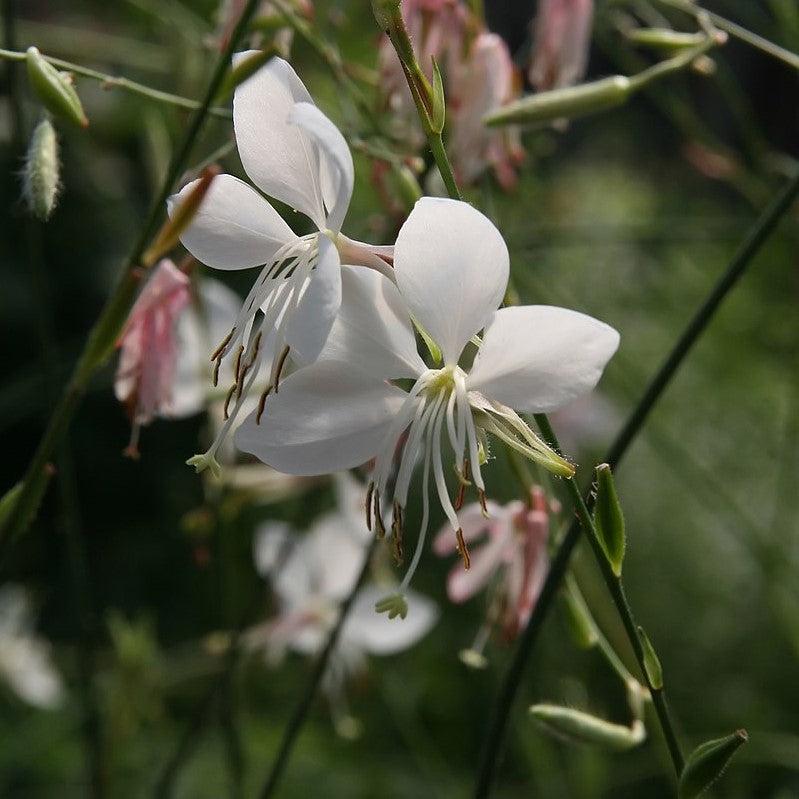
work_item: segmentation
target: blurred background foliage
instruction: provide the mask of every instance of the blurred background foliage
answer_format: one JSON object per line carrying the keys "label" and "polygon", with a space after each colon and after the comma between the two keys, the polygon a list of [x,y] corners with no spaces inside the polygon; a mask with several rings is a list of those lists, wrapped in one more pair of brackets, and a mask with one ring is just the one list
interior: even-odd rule
{"label": "blurred background foliage", "polygon": [[[91,773],[112,797],[146,797],[202,705],[223,658],[209,656],[202,644],[207,634],[264,617],[270,598],[252,565],[252,530],[261,519],[286,519],[302,530],[335,501],[328,485],[275,505],[252,504],[228,491],[209,504],[201,482],[184,464],[206,427],[204,418],[155,423],[143,431],[141,461],[123,459],[128,420],[112,395],[110,366],[96,379],[58,460],[59,472],[36,524],[3,565],[2,581],[20,582],[34,591],[40,633],[51,641],[69,696],[59,711],[34,710],[6,691],[0,698],[0,797],[85,797]],[[799,345],[796,209],[764,248],[664,397],[617,475],[630,537],[625,576],[631,602],[661,654],[674,713],[692,744],[745,725],[752,737],[713,796],[782,799],[799,795],[799,494]],[[565,130],[526,133],[527,160],[517,190],[506,195],[487,177],[469,196],[495,220],[510,244],[515,287],[524,301],[563,304],[606,320],[622,332],[622,344],[582,422],[568,424],[580,447],[572,451],[587,474],[690,315],[723,269],[755,214],[797,164],[797,72],[734,40],[717,54],[715,75],[670,77],[620,110],[577,121]],[[61,131],[64,191],[57,211],[40,233],[44,275],[29,269],[7,94],[0,98],[0,202],[5,210],[0,238],[2,358],[0,487],[18,481],[85,335],[133,241],[186,113],[88,81],[79,82],[91,129]],[[439,625],[414,650],[372,661],[368,673],[351,687],[350,700],[364,734],[354,742],[337,736],[321,698],[301,738],[280,795],[288,797],[460,797],[469,795],[479,746],[509,649],[496,641],[487,671],[469,671],[456,657],[480,624],[483,603],[448,606],[443,587],[448,565],[428,555],[414,583],[443,607]],[[497,797],[670,797],[667,756],[653,719],[645,745],[621,756],[568,745],[547,738],[524,713],[534,700],[572,704],[624,723],[627,713],[619,684],[600,656],[574,648],[561,617],[554,614],[527,670],[497,788]],[[209,0],[27,0],[19,4],[18,49],[35,43],[42,51],[191,97],[200,97],[212,58],[207,45],[215,4]],[[240,771],[249,797],[262,783],[286,720],[303,688],[310,663],[293,655],[277,669],[249,657],[214,704],[176,783],[175,797],[234,797]],[[317,1],[314,24],[341,48],[348,62],[374,68],[377,36],[366,0]],[[799,11],[794,0],[708,0],[707,6],[793,51],[799,50]],[[588,75],[594,77],[629,68],[637,57],[617,32],[615,13],[647,4],[599,1]],[[345,228],[352,237],[389,240],[396,222],[382,214],[365,156],[356,155],[356,190]],[[359,125],[325,66],[303,41],[295,42],[292,61],[321,107],[351,133]],[[589,555],[575,565],[599,622],[630,664],[623,632]],[[488,21],[520,52],[530,43],[523,30],[535,3],[486,0]],[[230,124],[212,119],[196,147],[197,163],[230,137]],[[490,469],[490,492],[508,500],[516,489],[503,462]],[[226,273],[225,282],[244,293],[249,276]],[[37,110],[25,95],[28,126]],[[240,171],[235,152],[223,166]]]}

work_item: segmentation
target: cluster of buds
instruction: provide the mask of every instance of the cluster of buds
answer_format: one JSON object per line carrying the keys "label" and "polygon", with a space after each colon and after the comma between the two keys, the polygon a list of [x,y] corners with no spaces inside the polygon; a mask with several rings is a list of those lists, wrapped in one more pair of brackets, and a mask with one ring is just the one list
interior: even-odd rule
{"label": "cluster of buds", "polygon": [[[415,58],[424,73],[420,80],[435,82],[439,64],[444,74],[443,89],[447,99],[449,149],[457,179],[464,184],[474,183],[487,169],[492,169],[502,188],[509,189],[515,184],[517,167],[525,155],[514,129],[490,130],[485,125],[482,118],[509,103],[519,94],[520,86],[507,46],[500,37],[488,31],[474,12],[459,0],[402,0],[401,11],[403,22],[415,50]],[[385,35],[381,41],[379,52],[380,81],[385,107],[392,115],[395,134],[416,149],[423,147],[425,138],[418,124],[415,104],[406,80],[407,65],[402,63],[389,36]]]}

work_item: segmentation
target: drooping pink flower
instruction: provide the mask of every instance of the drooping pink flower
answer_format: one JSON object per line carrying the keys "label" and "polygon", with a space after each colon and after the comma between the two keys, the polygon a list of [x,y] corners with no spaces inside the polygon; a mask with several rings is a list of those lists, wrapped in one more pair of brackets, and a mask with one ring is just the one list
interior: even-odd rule
{"label": "drooping pink flower", "polygon": [[157,415],[168,412],[172,401],[172,391],[177,370],[176,322],[190,301],[190,284],[188,276],[179,270],[172,261],[165,259],[159,263],[134,305],[117,344],[121,351],[114,387],[117,399],[125,405],[133,427],[133,433],[126,454],[136,458],[138,431],[141,426],[149,423]]}
{"label": "drooping pink flower", "polygon": [[[506,638],[513,639],[527,622],[535,605],[548,569],[547,545],[549,534],[549,515],[555,508],[548,500],[542,489],[536,486],[532,490],[529,504],[517,500],[502,506],[489,501],[486,516],[478,503],[466,506],[459,515],[465,545],[481,542],[470,554],[470,566],[467,570],[459,562],[450,572],[447,582],[447,594],[454,603],[464,602],[485,588],[496,577],[495,593],[490,604],[489,621],[498,624]],[[446,556],[458,550],[457,540],[448,524],[438,534],[432,546],[437,555]]]}
{"label": "drooping pink flower", "polygon": [[593,15],[593,0],[539,0],[539,10],[534,23],[535,27],[532,57],[528,74],[531,83],[539,92],[572,85],[581,80],[586,71]]}
{"label": "drooping pink flower", "polygon": [[525,156],[516,128],[491,129],[484,124],[483,118],[512,100],[517,90],[513,64],[506,43],[497,35],[486,31],[475,36],[463,58],[451,59],[447,100],[450,123],[449,149],[457,179],[462,183],[472,184],[488,167],[492,168],[500,185],[508,191],[516,183],[516,168]]}
{"label": "drooping pink flower", "polygon": [[[485,30],[482,23],[461,0],[402,0],[402,12],[418,61],[430,80],[434,58],[444,74],[448,119],[447,126],[448,146],[458,180],[464,183],[472,183],[489,168],[493,169],[503,188],[511,188],[515,181],[515,168],[524,156],[517,132],[513,130],[490,130],[483,124],[483,117],[514,99],[519,90],[508,48],[500,37]],[[404,73],[393,47],[387,37],[382,38],[379,51],[381,86],[394,126],[394,132],[413,148],[421,148],[425,141]]]}

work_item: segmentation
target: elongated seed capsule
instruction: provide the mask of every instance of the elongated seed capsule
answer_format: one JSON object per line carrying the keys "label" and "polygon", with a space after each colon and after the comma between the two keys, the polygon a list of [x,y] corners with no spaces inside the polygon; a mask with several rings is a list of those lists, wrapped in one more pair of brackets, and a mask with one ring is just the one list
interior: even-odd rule
{"label": "elongated seed capsule", "polygon": [[672,51],[686,48],[697,47],[705,41],[706,36],[703,32],[685,33],[666,28],[635,28],[625,34],[628,39],[637,44],[657,50],[666,51]]}
{"label": "elongated seed capsule", "polygon": [[511,125],[537,125],[564,118],[574,118],[609,109],[623,104],[632,92],[630,81],[626,76],[616,75],[599,80],[570,87],[529,95],[505,106],[484,118],[485,124],[492,127]]}
{"label": "elongated seed capsule", "polygon": [[28,79],[32,89],[45,107],[55,115],[82,127],[87,127],[89,123],[84,111],[79,97],[76,91],[69,81],[68,77],[62,74],[45,59],[36,47],[29,47],[26,53],[26,59]]}
{"label": "elongated seed capsule", "polygon": [[46,221],[51,215],[55,207],[60,183],[60,165],[56,132],[49,118],[45,116],[34,129],[27,152],[23,174],[23,194],[30,211],[42,221]]}
{"label": "elongated seed capsule", "polygon": [[572,742],[597,745],[615,751],[625,751],[642,743],[646,737],[645,727],[641,721],[635,720],[630,727],[609,722],[585,712],[566,707],[549,704],[536,704],[529,709],[531,714],[549,732]]}

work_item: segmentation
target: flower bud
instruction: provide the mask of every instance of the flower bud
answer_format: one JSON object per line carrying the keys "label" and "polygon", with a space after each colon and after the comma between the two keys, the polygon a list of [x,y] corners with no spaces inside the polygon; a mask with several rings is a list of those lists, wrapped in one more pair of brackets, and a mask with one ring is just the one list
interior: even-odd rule
{"label": "flower bud", "polygon": [[662,690],[664,683],[663,678],[662,667],[654,648],[642,627],[638,627],[638,632],[643,651],[644,668],[649,686],[652,690]]}
{"label": "flower bud", "polygon": [[239,85],[243,83],[253,75],[274,56],[274,51],[271,47],[257,52],[240,60],[230,71],[227,75],[217,95],[217,99],[222,99],[228,97]]}
{"label": "flower bud", "polygon": [[10,517],[16,503],[18,497],[22,490],[23,486],[23,482],[18,482],[0,498],[0,529]]}
{"label": "flower bud", "polygon": [[442,76],[437,61],[433,58],[432,106],[430,115],[432,132],[440,135],[443,131],[445,123],[446,113],[446,104]]}
{"label": "flower bud", "polygon": [[380,29],[387,35],[392,26],[392,22],[396,14],[400,14],[400,0],[372,0],[372,8],[374,16]]}
{"label": "flower bud", "polygon": [[732,757],[740,746],[748,741],[748,734],[743,728],[726,737],[705,742],[695,749],[689,757],[679,781],[678,795],[679,799],[693,799],[706,791],[725,771]]}
{"label": "flower bud", "polygon": [[480,652],[472,648],[461,649],[458,655],[459,658],[463,664],[472,669],[479,670],[485,670],[488,666],[488,659]]}
{"label": "flower bud", "polygon": [[626,33],[626,37],[636,44],[656,50],[668,52],[702,45],[706,38],[705,34],[701,32],[690,33],[677,31],[666,28],[636,28]]}
{"label": "flower bud", "polygon": [[84,111],[79,97],[67,76],[61,73],[44,58],[36,47],[28,47],[26,60],[28,78],[32,89],[45,107],[55,115],[83,127],[87,127],[89,123]]}
{"label": "flower bud", "polygon": [[564,118],[574,118],[605,110],[623,104],[633,91],[629,80],[626,76],[617,75],[599,80],[570,87],[529,95],[506,105],[497,111],[484,117],[485,124],[492,127],[511,125],[537,125]]}
{"label": "flower bud", "polygon": [[170,200],[169,217],[160,230],[152,243],[142,256],[142,264],[148,268],[178,244],[181,235],[190,224],[197,212],[214,178],[219,172],[219,168],[214,165],[204,170],[200,178],[196,180],[191,190],[182,202],[173,206]]}
{"label": "flower bud", "polygon": [[570,742],[595,745],[615,751],[625,751],[642,743],[646,737],[646,731],[642,722],[636,718],[630,727],[612,723],[579,710],[551,704],[540,704],[531,706],[529,711],[545,730]]}
{"label": "flower bud", "polygon": [[42,221],[46,221],[51,215],[56,203],[60,182],[60,165],[56,132],[49,118],[45,116],[34,129],[26,155],[23,173],[23,195],[30,211]]}
{"label": "flower bud", "polygon": [[562,594],[568,627],[575,645],[581,649],[590,649],[597,645],[598,639],[595,626],[585,601],[573,580],[567,578],[566,590]]}
{"label": "flower bud", "polygon": [[611,469],[608,464],[600,464],[596,469],[597,490],[594,514],[594,524],[602,547],[614,573],[617,577],[621,576],[626,543],[625,524],[621,507],[617,494]]}

